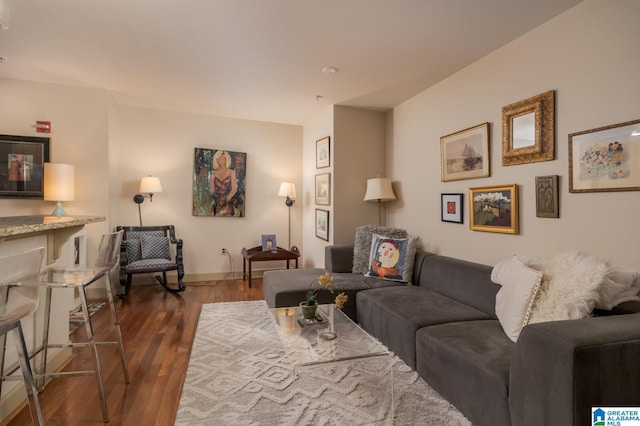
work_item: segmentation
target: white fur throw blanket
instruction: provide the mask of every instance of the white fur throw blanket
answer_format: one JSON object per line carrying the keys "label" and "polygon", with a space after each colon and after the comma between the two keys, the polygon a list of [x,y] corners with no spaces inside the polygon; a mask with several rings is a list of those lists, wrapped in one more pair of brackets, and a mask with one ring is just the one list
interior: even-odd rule
{"label": "white fur throw blanket", "polygon": [[521,258],[526,265],[532,268],[543,272],[543,277],[541,285],[533,305],[529,323],[534,323],[547,321],[584,318],[590,315],[599,299],[599,291],[609,270],[605,262],[589,255],[577,252],[570,252],[557,255],[549,259],[533,259]]}

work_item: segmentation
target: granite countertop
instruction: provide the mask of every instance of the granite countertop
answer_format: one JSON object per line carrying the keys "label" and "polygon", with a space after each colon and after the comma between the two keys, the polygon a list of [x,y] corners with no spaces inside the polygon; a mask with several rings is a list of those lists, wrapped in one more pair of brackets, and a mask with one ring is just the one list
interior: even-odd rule
{"label": "granite countertop", "polygon": [[83,225],[91,223],[105,221],[105,217],[95,216],[62,216],[32,215],[30,216],[20,216],[0,217],[0,237],[4,237],[25,234],[40,232]]}

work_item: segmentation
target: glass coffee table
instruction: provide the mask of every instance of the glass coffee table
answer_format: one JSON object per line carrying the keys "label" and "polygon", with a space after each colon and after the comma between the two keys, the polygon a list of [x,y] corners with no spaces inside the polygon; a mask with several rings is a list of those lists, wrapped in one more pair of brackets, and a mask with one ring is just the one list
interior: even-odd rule
{"label": "glass coffee table", "polygon": [[390,355],[389,351],[363,330],[340,310],[336,308],[331,304],[317,306],[317,320],[304,320],[299,307],[277,308],[269,310],[274,320],[287,357],[294,367],[298,367],[378,356]]}

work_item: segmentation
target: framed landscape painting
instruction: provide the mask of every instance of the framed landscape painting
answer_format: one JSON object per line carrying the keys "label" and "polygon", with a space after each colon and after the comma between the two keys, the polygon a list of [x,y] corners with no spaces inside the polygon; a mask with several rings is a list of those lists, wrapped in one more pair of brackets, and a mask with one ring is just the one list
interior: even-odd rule
{"label": "framed landscape painting", "polygon": [[458,180],[487,177],[490,176],[489,133],[489,123],[487,122],[452,134],[441,137],[441,181],[445,182]]}
{"label": "framed landscape painting", "polygon": [[330,173],[323,173],[315,176],[315,204],[320,205],[330,205],[331,196],[330,177]]}
{"label": "framed landscape painting", "polygon": [[634,191],[640,190],[640,120],[627,122],[569,134],[569,192],[573,193],[590,192]]}
{"label": "framed landscape painting", "polygon": [[317,169],[329,167],[330,165],[330,137],[328,136],[317,141],[316,142],[316,167]]}
{"label": "framed landscape painting", "polygon": [[315,219],[316,227],[315,225],[316,233],[316,237],[326,241],[330,240],[329,239],[329,211],[325,210],[317,209],[315,211]]}
{"label": "framed landscape painting", "polygon": [[477,231],[514,234],[518,234],[518,187],[515,183],[511,185],[471,188],[469,190],[470,220],[470,229]]}

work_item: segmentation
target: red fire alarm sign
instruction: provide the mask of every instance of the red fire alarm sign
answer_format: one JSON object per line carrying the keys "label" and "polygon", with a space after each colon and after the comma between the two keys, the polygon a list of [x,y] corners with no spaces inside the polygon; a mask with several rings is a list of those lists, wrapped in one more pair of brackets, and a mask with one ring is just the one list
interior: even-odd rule
{"label": "red fire alarm sign", "polygon": [[51,131],[51,122],[49,121],[36,121],[36,131],[39,133],[50,133]]}

